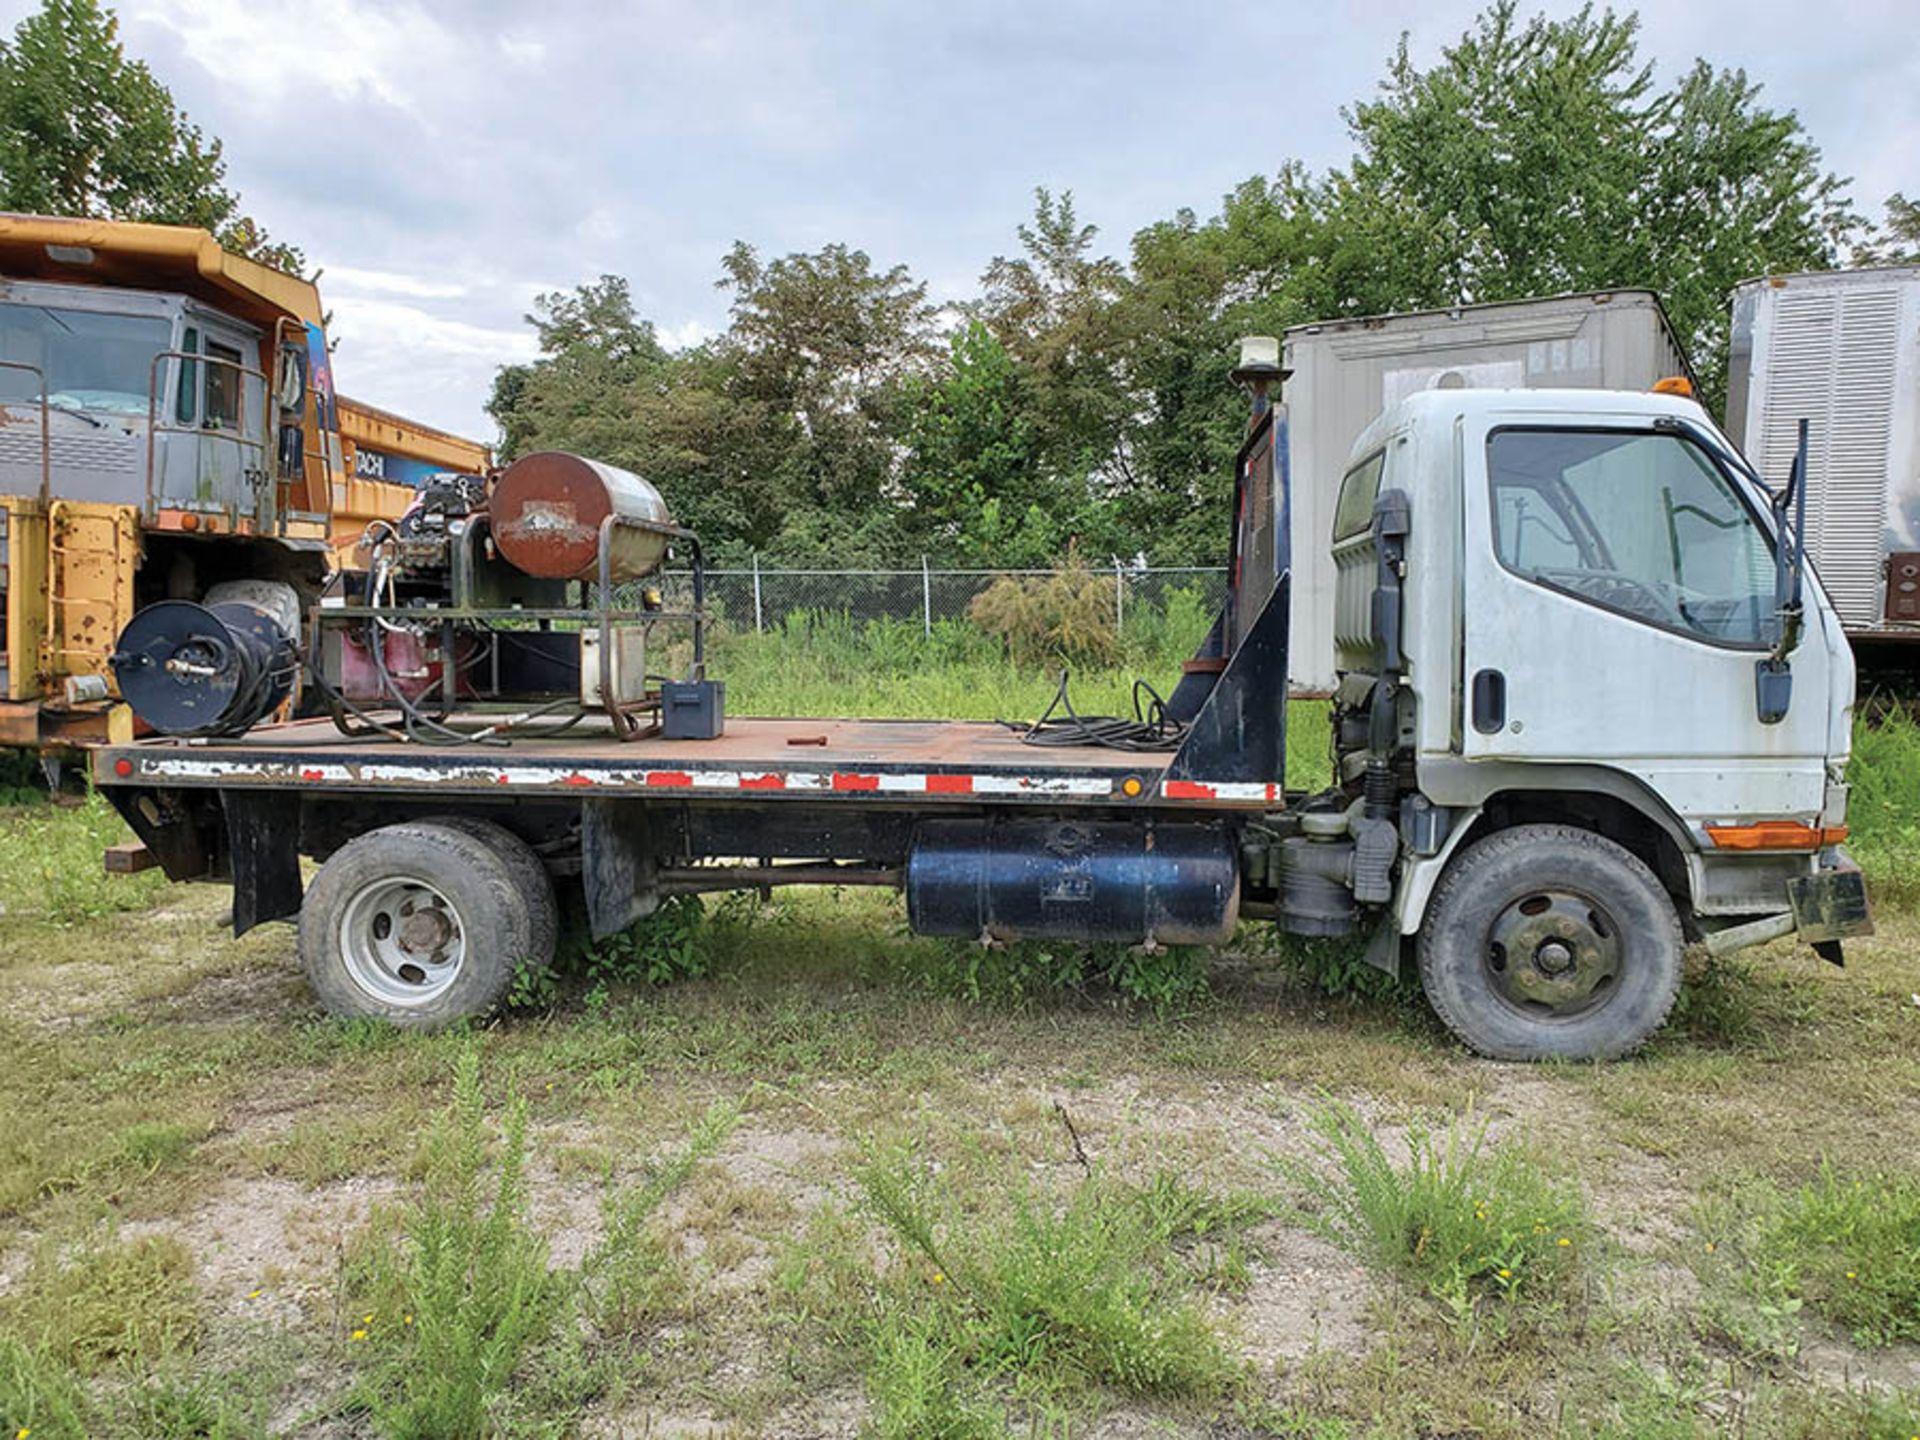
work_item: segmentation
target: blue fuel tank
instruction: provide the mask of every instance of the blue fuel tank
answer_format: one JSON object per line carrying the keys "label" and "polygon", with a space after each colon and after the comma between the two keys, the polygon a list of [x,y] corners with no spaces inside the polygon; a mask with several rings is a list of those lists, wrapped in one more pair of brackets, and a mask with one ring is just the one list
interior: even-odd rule
{"label": "blue fuel tank", "polygon": [[908,921],[915,933],[1001,940],[1042,939],[1178,944],[1217,944],[1230,937],[1238,916],[1239,888],[1236,846],[1224,824],[1057,818],[984,817],[924,822],[917,829],[906,869]]}

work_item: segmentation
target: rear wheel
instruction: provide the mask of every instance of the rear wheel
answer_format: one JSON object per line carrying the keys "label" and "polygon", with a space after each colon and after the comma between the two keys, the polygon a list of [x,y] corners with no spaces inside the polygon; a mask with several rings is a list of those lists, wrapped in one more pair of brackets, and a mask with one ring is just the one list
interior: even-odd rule
{"label": "rear wheel", "polygon": [[546,889],[545,953],[536,919],[540,893],[530,897],[514,864],[485,837],[444,823],[410,822],[366,833],[342,847],[320,868],[301,908],[298,949],[310,983],[324,1008],[335,1015],[383,1017],[397,1024],[423,1028],[489,1012],[502,1000],[522,964],[545,964],[551,960],[551,888]]}
{"label": "rear wheel", "polygon": [[1424,990],[1440,1018],[1468,1046],[1488,1057],[1518,1060],[1615,1058],[1635,1050],[1663,1024],[1677,996],[1685,944],[1674,904],[1649,867],[1621,846],[1591,832],[1558,825],[1529,825],[1501,831],[1468,847],[1442,877],[1421,932],[1420,969]]}
{"label": "rear wheel", "polygon": [[560,926],[555,888],[543,862],[526,841],[495,821],[468,815],[433,816],[428,822],[466,833],[488,845],[507,864],[528,904],[530,925],[528,964],[548,966],[556,953]]}

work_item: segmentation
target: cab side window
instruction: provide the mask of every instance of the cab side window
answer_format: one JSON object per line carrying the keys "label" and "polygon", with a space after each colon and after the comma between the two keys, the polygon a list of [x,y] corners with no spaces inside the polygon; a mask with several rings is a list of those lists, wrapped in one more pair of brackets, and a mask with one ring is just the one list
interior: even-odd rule
{"label": "cab side window", "polygon": [[1363,461],[1347,473],[1342,482],[1335,507],[1333,537],[1336,542],[1352,538],[1366,531],[1370,526],[1385,463],[1384,449]]}
{"label": "cab side window", "polygon": [[1508,430],[1496,432],[1488,444],[1496,552],[1502,564],[1518,576],[1643,621],[1721,644],[1758,647],[1765,644],[1772,603],[1774,565],[1770,540],[1730,479],[1703,448],[1678,433],[1612,430]]}
{"label": "cab side window", "polygon": [[209,338],[204,351],[210,360],[232,362],[228,364],[210,364],[206,366],[206,384],[203,423],[209,429],[240,429],[242,372],[233,367],[241,362],[242,356],[238,349]]}

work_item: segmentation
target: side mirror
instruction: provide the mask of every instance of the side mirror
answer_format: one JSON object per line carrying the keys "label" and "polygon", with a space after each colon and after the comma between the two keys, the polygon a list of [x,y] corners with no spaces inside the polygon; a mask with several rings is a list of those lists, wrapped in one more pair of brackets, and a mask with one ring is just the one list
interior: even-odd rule
{"label": "side mirror", "polygon": [[1771,624],[1773,647],[1768,655],[1756,662],[1756,714],[1762,724],[1774,724],[1784,719],[1790,707],[1792,680],[1789,657],[1799,643],[1804,623],[1805,503],[1807,483],[1809,423],[1804,417],[1799,421],[1796,451],[1787,486],[1772,496],[1771,505],[1775,519],[1776,549],[1774,613]]}

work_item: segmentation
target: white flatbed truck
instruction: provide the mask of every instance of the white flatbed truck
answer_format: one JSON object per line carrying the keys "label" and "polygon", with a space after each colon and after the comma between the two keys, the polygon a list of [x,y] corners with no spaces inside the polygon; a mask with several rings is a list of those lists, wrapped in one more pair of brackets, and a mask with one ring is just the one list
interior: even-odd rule
{"label": "white flatbed truck", "polygon": [[[1505,1059],[1610,1058],[1632,1051],[1662,1024],[1674,1003],[1689,942],[1723,950],[1795,935],[1837,961],[1842,939],[1871,930],[1863,884],[1843,851],[1854,668],[1837,615],[1806,564],[1785,487],[1764,484],[1691,399],[1633,391],[1441,389],[1412,395],[1382,414],[1353,447],[1329,532],[1299,539],[1330,550],[1337,576],[1333,786],[1314,796],[1284,790],[1291,537],[1265,393],[1277,373],[1270,341],[1236,372],[1256,385],[1236,516],[1277,516],[1270,534],[1236,521],[1231,612],[1168,705],[1182,728],[1173,751],[1038,748],[998,725],[832,719],[729,719],[717,739],[622,738],[617,718],[498,748],[335,732],[323,720],[259,726],[233,739],[151,739],[96,751],[93,777],[173,879],[225,879],[235,887],[234,928],[297,917],[304,966],[328,1009],[424,1025],[497,1005],[519,965],[552,959],[555,875],[577,876],[595,934],[627,926],[670,893],[796,883],[902,888],[915,931],[972,937],[1218,944],[1246,919],[1307,936],[1356,936],[1387,969],[1411,952],[1439,1017],[1476,1052]],[[301,856],[324,862],[304,888]]]}

